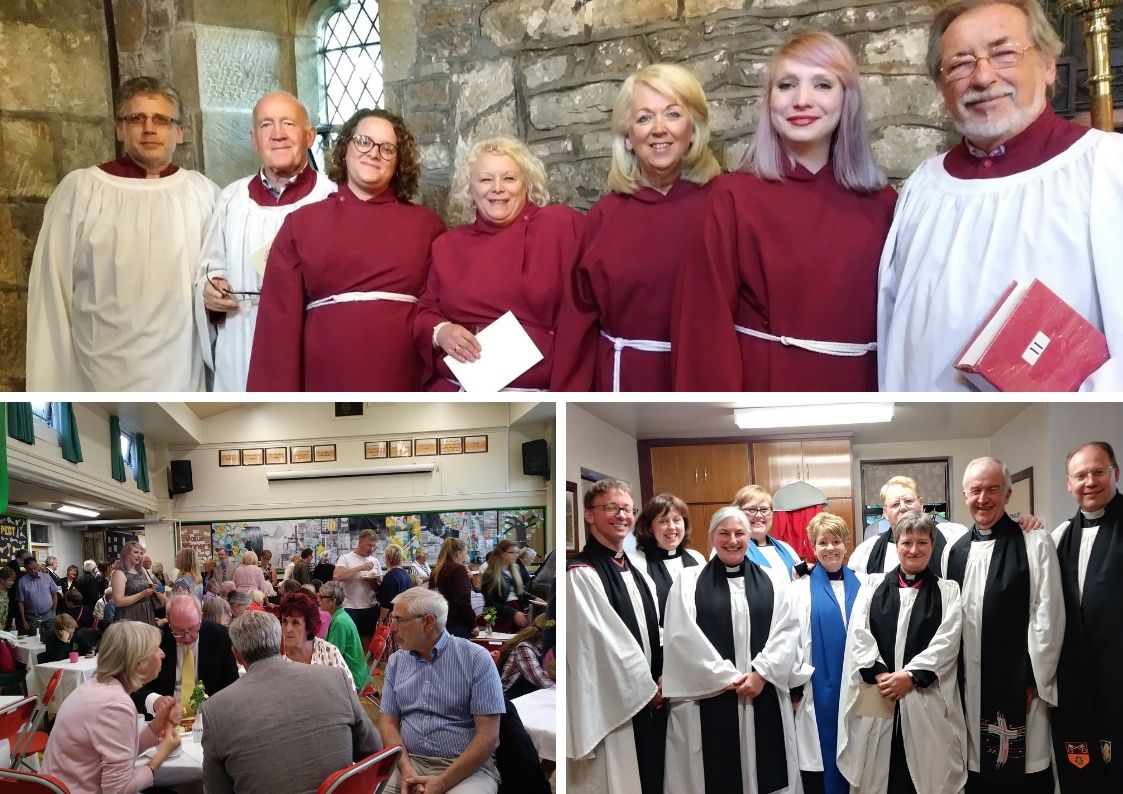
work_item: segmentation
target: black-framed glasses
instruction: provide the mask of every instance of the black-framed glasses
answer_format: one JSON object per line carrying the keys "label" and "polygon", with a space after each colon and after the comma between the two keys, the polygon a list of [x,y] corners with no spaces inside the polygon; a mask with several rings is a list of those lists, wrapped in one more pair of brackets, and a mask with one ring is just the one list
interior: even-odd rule
{"label": "black-framed glasses", "polygon": [[638,514],[639,510],[632,506],[610,504],[600,505],[592,505],[590,509],[599,510],[607,515],[618,515],[622,514],[634,516]]}
{"label": "black-framed glasses", "polygon": [[180,119],[161,114],[149,114],[138,112],[123,114],[117,117],[117,121],[126,123],[131,126],[144,126],[149,119],[156,128],[167,128],[175,124],[180,124]]}
{"label": "black-framed glasses", "polygon": [[172,636],[176,639],[182,639],[186,637],[194,635],[197,636],[201,629],[201,625],[180,631],[171,631]]}
{"label": "black-framed glasses", "polygon": [[214,280],[208,268],[207,279],[211,286],[224,297],[228,298],[232,298],[237,301],[252,301],[259,298],[261,291],[241,291],[220,287]]}
{"label": "black-framed glasses", "polygon": [[741,509],[744,514],[751,517],[754,516],[766,517],[772,514],[772,508],[768,507],[745,507]]}
{"label": "black-framed glasses", "polygon": [[987,60],[994,69],[1003,69],[1012,67],[1021,61],[1028,50],[1033,49],[1038,45],[1033,44],[1024,46],[1017,43],[1004,43],[989,48],[985,54],[968,53],[954,56],[947,61],[939,70],[946,80],[956,82],[966,79],[972,75],[980,61]]}
{"label": "black-framed glasses", "polygon": [[351,135],[350,141],[360,153],[368,153],[377,147],[377,149],[383,159],[390,160],[396,158],[398,151],[398,147],[396,144],[387,142],[378,142],[368,136],[360,134]]}

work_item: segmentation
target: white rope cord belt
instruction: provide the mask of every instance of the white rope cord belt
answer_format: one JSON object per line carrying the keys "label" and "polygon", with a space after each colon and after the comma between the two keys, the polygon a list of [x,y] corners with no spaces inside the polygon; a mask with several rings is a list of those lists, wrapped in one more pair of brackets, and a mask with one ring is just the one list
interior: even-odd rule
{"label": "white rope cord belt", "polygon": [[652,340],[638,340],[615,337],[602,330],[599,335],[613,343],[614,350],[613,365],[613,392],[620,392],[620,376],[621,354],[623,349],[629,348],[644,352],[662,352],[669,353],[671,349],[671,342]]}
{"label": "white rope cord belt", "polygon": [[328,305],[340,303],[383,300],[407,303],[417,303],[419,299],[415,296],[401,293],[376,291],[368,292],[346,292],[315,300],[305,306],[306,311]]}
{"label": "white rope cord belt", "polygon": [[877,350],[877,343],[849,343],[798,339],[784,336],[777,336],[737,325],[733,326],[738,333],[768,341],[778,342],[787,346],[791,346],[826,355],[845,357],[858,357]]}

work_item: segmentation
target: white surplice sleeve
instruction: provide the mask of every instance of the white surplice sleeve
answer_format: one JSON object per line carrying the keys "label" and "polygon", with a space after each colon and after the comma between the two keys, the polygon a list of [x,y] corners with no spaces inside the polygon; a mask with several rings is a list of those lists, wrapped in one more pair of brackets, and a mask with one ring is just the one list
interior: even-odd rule
{"label": "white surplice sleeve", "polygon": [[695,596],[697,581],[704,568],[697,566],[683,570],[672,586],[668,596],[664,625],[664,660],[662,685],[664,697],[675,700],[695,700],[711,697],[724,691],[743,674],[733,662],[722,657],[697,625],[696,618]]}
{"label": "white surplice sleeve", "polygon": [[791,687],[805,684],[814,672],[808,660],[803,659],[800,647],[800,625],[795,603],[791,593],[793,585],[785,588],[775,588],[773,599],[773,613],[768,637],[762,649],[751,661],[751,667],[782,691],[789,691]]}
{"label": "white surplice sleeve", "polygon": [[595,570],[589,567],[575,567],[566,572],[567,637],[566,642],[567,685],[572,696],[566,698],[567,728],[566,752],[570,759],[586,758],[610,732],[637,714],[656,694],[657,686],[651,677],[649,660],[609,602]]}
{"label": "white surplice sleeve", "polygon": [[1093,172],[1090,205],[1090,240],[1093,266],[1104,329],[1111,359],[1082,384],[1080,391],[1123,391],[1123,226],[1119,223],[1123,215],[1123,135],[1093,131],[1086,134],[1100,134],[1103,138],[1097,150]]}
{"label": "white surplice sleeve", "polygon": [[205,365],[213,372],[215,368],[213,347],[218,331],[211,322],[203,302],[203,290],[208,282],[208,277],[228,278],[228,249],[225,220],[229,211],[231,200],[237,189],[245,189],[245,180],[239,180],[223,189],[212,213],[204,237],[198,270],[196,275],[194,289],[194,310],[196,325]]}
{"label": "white surplice sleeve", "polygon": [[1040,699],[1053,706],[1057,705],[1057,690],[1056,673],[1066,625],[1066,618],[1059,563],[1052,537],[1044,529],[1023,533],[1031,576],[1028,648],[1034,680]]}

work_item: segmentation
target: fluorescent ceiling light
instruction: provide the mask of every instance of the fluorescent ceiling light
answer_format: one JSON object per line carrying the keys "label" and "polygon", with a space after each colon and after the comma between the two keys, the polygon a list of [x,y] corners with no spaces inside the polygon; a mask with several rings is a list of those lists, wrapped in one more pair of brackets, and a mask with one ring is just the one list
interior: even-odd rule
{"label": "fluorescent ceiling light", "polygon": [[886,422],[890,421],[894,414],[894,403],[883,403],[862,402],[858,403],[836,403],[738,408],[734,408],[734,422],[740,429],[761,429],[816,426],[832,426]]}
{"label": "fluorescent ceiling light", "polygon": [[266,473],[267,481],[306,479],[322,479],[369,476],[426,473],[430,473],[436,470],[436,464],[430,463],[422,464],[405,464],[358,468],[337,468],[333,469],[317,468],[286,471],[274,471]]}
{"label": "fluorescent ceiling light", "polygon": [[96,518],[100,513],[98,511],[83,507],[66,504],[59,504],[56,509],[61,512],[88,518]]}

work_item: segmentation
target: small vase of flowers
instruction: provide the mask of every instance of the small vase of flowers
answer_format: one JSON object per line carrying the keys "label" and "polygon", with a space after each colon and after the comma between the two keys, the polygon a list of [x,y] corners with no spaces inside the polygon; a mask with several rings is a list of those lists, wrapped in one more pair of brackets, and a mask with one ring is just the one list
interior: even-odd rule
{"label": "small vase of flowers", "polygon": [[484,619],[485,624],[484,635],[490,637],[493,633],[494,626],[497,621],[498,615],[497,609],[494,607],[486,607],[483,611],[482,616]]}
{"label": "small vase of flowers", "polygon": [[198,679],[192,691],[188,705],[185,707],[181,716],[181,727],[185,732],[192,730],[199,710],[202,704],[208,697],[205,691],[203,682]]}

